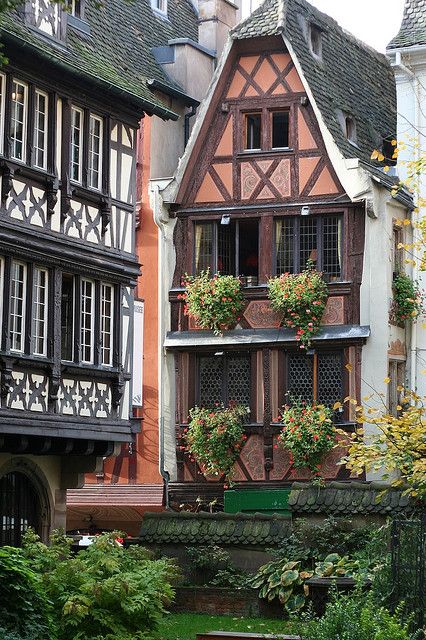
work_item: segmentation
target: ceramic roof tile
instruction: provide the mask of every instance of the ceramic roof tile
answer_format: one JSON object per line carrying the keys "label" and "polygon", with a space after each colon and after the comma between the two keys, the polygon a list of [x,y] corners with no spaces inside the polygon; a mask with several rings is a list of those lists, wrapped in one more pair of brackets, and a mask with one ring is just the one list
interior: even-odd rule
{"label": "ceramic roof tile", "polygon": [[[248,18],[231,31],[233,39],[242,39],[283,33],[292,46],[327,127],[343,155],[348,158],[357,157],[368,162],[373,149],[381,146],[384,138],[395,135],[396,129],[396,94],[393,72],[386,58],[341,28],[335,20],[313,7],[305,0],[267,0]],[[322,31],[322,61],[314,57],[308,43],[309,23],[313,23]],[[339,111],[347,113],[354,118],[356,125],[357,146],[349,142],[343,132],[339,117]],[[280,2],[285,9],[285,24],[281,24],[278,17]]]}
{"label": "ceramic roof tile", "polygon": [[290,525],[290,520],[287,516],[257,514],[253,515],[246,514],[202,513],[192,513],[162,512],[160,513],[145,513],[139,538],[142,544],[157,544],[178,543],[196,545],[224,544],[229,545],[235,544],[265,546],[279,543],[287,537]]}
{"label": "ceramic roof tile", "polygon": [[[289,509],[296,514],[318,512],[326,514],[345,515],[350,515],[370,513],[382,514],[389,513],[408,513],[414,510],[414,505],[410,502],[409,498],[400,491],[391,488],[383,494],[384,487],[380,484],[353,481],[345,483],[341,482],[330,482],[324,489],[319,489],[308,484],[299,482],[293,484],[289,499]],[[311,503],[314,496],[314,504]]]}
{"label": "ceramic roof tile", "polygon": [[426,45],[426,0],[406,0],[404,9],[403,20],[399,32],[388,45],[388,49],[400,48],[418,45]]}
{"label": "ceramic roof tile", "polygon": [[63,68],[98,82],[105,83],[125,92],[139,102],[146,102],[146,109],[165,109],[165,105],[152,92],[146,82],[150,79],[156,79],[173,88],[178,87],[166,74],[161,65],[157,63],[152,52],[153,47],[166,45],[170,39],[183,38],[198,39],[197,16],[190,0],[168,0],[168,19],[161,18],[152,10],[149,0],[135,0],[131,2],[120,0],[109,0],[101,4],[95,0],[88,0],[85,10],[85,18],[90,28],[90,36],[68,24],[66,46],[62,46],[40,34],[34,29],[26,25],[20,12],[3,13],[0,18],[0,28],[3,38],[8,37],[23,42],[33,48],[36,53]]}

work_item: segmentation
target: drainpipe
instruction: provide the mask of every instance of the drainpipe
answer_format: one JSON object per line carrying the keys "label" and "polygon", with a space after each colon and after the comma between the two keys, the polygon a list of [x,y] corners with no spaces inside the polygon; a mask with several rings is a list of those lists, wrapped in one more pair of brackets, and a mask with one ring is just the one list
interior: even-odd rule
{"label": "drainpipe", "polygon": [[[417,342],[418,326],[417,319],[414,319],[412,324],[411,341],[411,387],[415,392],[417,389],[417,352],[418,346]],[[414,245],[414,255],[413,278],[416,282],[419,276],[419,259],[418,252],[416,249],[416,243],[418,236],[418,231],[416,227],[419,219],[419,212],[413,213],[414,223],[413,237]],[[420,89],[420,83],[418,77],[413,73],[414,82],[415,100],[415,125],[417,132],[420,132]],[[418,145],[415,152],[417,162],[420,158],[420,145]],[[419,203],[418,200],[415,203],[417,209]]]}
{"label": "drainpipe", "polygon": [[190,118],[196,115],[198,104],[193,104],[190,111],[185,114],[184,119],[184,148],[186,148],[189,138],[189,133],[190,129],[189,122]]}

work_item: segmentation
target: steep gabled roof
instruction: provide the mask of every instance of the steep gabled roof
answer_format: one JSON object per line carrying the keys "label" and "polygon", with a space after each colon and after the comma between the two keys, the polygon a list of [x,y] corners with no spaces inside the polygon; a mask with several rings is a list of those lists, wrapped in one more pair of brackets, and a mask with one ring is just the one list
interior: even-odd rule
{"label": "steep gabled roof", "polygon": [[108,0],[104,3],[88,0],[85,11],[85,20],[89,25],[90,33],[86,34],[68,23],[66,43],[56,43],[25,23],[21,14],[15,11],[0,16],[0,28],[3,38],[10,38],[34,49],[36,53],[63,68],[89,79],[124,92],[133,102],[140,103],[144,110],[168,117],[174,115],[149,88],[147,83],[148,79],[155,79],[172,88],[178,88],[156,61],[152,52],[153,47],[164,45],[171,39],[186,38],[198,40],[197,16],[190,0],[168,0],[168,19],[160,17],[152,10],[149,0]]}
{"label": "steep gabled roof", "polygon": [[426,45],[426,0],[406,0],[405,3],[403,19],[399,32],[388,45],[388,49],[408,47],[418,45]]}
{"label": "steep gabled roof", "polygon": [[[248,19],[236,26],[231,33],[233,39],[243,40],[249,38],[282,34],[294,53],[327,127],[344,157],[350,158],[357,157],[368,162],[373,149],[381,146],[383,139],[396,133],[396,93],[393,73],[387,58],[368,46],[343,29],[335,20],[313,7],[305,0],[266,0]],[[322,56],[320,60],[313,55],[310,49],[308,37],[310,23],[322,31]],[[353,117],[356,123],[357,146],[348,141],[342,130],[341,119],[342,112]]]}

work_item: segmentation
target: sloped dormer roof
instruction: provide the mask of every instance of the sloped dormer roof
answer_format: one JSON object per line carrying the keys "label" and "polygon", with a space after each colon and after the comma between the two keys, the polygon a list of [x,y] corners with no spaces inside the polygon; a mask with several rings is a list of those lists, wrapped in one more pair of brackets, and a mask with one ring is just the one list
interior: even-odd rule
{"label": "sloped dormer roof", "polygon": [[89,29],[89,34],[68,23],[66,40],[62,43],[47,37],[25,23],[22,12],[14,11],[0,15],[0,28],[3,42],[12,40],[19,46],[30,47],[35,55],[70,73],[108,88],[115,89],[121,100],[133,103],[137,108],[166,117],[176,117],[150,89],[147,83],[148,79],[155,79],[172,88],[177,88],[155,59],[151,48],[167,44],[170,39],[185,38],[198,40],[197,16],[190,0],[169,0],[167,19],[156,14],[148,0],[136,0],[129,2],[121,0],[109,0],[101,4],[94,0],[87,0],[84,17]]}
{"label": "sloped dormer roof", "polygon": [[[393,72],[386,57],[346,32],[335,20],[313,7],[305,0],[267,0],[247,19],[235,27],[230,36],[236,40],[282,34],[295,54],[325,124],[342,154],[346,158],[357,158],[369,162],[372,150],[381,146],[383,139],[394,135],[396,131],[396,94]],[[321,31],[322,49],[321,60],[314,56],[309,46],[309,29],[311,24]],[[342,131],[342,113],[351,116],[356,124],[357,144],[350,143]]]}
{"label": "sloped dormer roof", "polygon": [[395,38],[388,44],[388,49],[408,47],[419,45],[426,45],[426,0],[406,0],[404,10],[403,20],[399,31]]}

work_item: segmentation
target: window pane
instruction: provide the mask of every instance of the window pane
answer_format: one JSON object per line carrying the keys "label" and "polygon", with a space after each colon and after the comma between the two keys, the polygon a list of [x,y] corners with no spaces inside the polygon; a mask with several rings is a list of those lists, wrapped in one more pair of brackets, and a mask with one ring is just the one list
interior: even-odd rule
{"label": "window pane", "polygon": [[25,313],[25,285],[26,269],[25,265],[16,262],[12,262],[11,273],[11,286],[10,309],[10,349],[18,351],[24,351],[24,335]]}
{"label": "window pane", "polygon": [[300,225],[300,270],[305,269],[309,261],[313,262],[315,267],[317,264],[317,220],[310,218],[301,218]]}
{"label": "window pane", "polygon": [[235,225],[231,223],[227,225],[218,224],[218,249],[217,270],[221,273],[227,275],[235,275]]}
{"label": "window pane", "polygon": [[36,91],[35,100],[34,131],[34,165],[40,168],[46,168],[47,152],[47,95]]}
{"label": "window pane", "polygon": [[283,273],[292,273],[294,269],[294,219],[284,219],[276,221],[276,273],[279,275]]}
{"label": "window pane", "polygon": [[336,279],[341,276],[341,259],[342,237],[342,218],[335,216],[325,217],[323,221],[323,260],[322,269],[324,273],[332,278]]}
{"label": "window pane", "polygon": [[46,355],[47,322],[48,286],[48,275],[47,270],[36,268],[34,274],[34,292],[33,315],[33,351],[35,355]]}
{"label": "window pane", "polygon": [[212,269],[213,249],[213,223],[201,224],[195,224],[195,271],[198,273],[209,268]]}
{"label": "window pane", "polygon": [[64,274],[62,278],[62,289],[61,312],[61,356],[62,360],[73,361],[74,320],[74,277],[68,274]]}
{"label": "window pane", "polygon": [[224,373],[224,362],[225,358],[222,356],[208,356],[199,358],[199,404],[203,407],[213,408],[216,402],[223,402],[222,382]]}
{"label": "window pane", "polygon": [[343,392],[342,389],[342,356],[339,352],[334,354],[318,354],[318,402],[331,407],[336,401],[342,401]]}
{"label": "window pane", "polygon": [[113,335],[113,289],[111,285],[103,284],[101,286],[101,361],[103,365],[110,366],[112,365]]}
{"label": "window pane", "polygon": [[93,292],[94,286],[92,282],[87,280],[82,280],[81,287],[81,361],[91,363],[93,360],[93,321],[94,317],[93,300]]}
{"label": "window pane", "polygon": [[13,80],[12,87],[11,123],[11,155],[13,159],[24,161],[25,159],[26,131],[26,125],[27,93],[27,87],[23,84]]}
{"label": "window pane", "polygon": [[258,265],[259,243],[258,220],[240,220],[238,225],[239,235],[239,275],[250,277],[249,283],[254,286],[258,284]]}
{"label": "window pane", "polygon": [[251,393],[251,359],[249,355],[231,355],[228,359],[228,402],[234,402],[250,407]]}
{"label": "window pane", "polygon": [[287,389],[288,393],[283,402],[289,402],[293,398],[298,398],[309,403],[313,401],[313,358],[302,354],[290,354],[288,357],[287,382]]}
{"label": "window pane", "polygon": [[272,112],[272,148],[285,148],[289,146],[289,113],[286,111],[281,111],[277,112]]}
{"label": "window pane", "polygon": [[245,117],[246,132],[245,149],[261,149],[261,113],[256,114],[247,114]]}
{"label": "window pane", "polygon": [[3,153],[4,139],[4,128],[5,108],[4,110],[5,104],[5,76],[2,74],[0,74],[0,153]]}
{"label": "window pane", "polygon": [[81,182],[82,170],[82,137],[83,113],[78,109],[72,107],[71,114],[72,112],[71,135],[71,178],[77,182]]}
{"label": "window pane", "polygon": [[100,119],[92,115],[90,116],[89,137],[89,146],[88,169],[88,176],[89,186],[93,188],[100,189],[101,185],[101,167],[102,151],[101,147],[102,143],[102,123]]}

